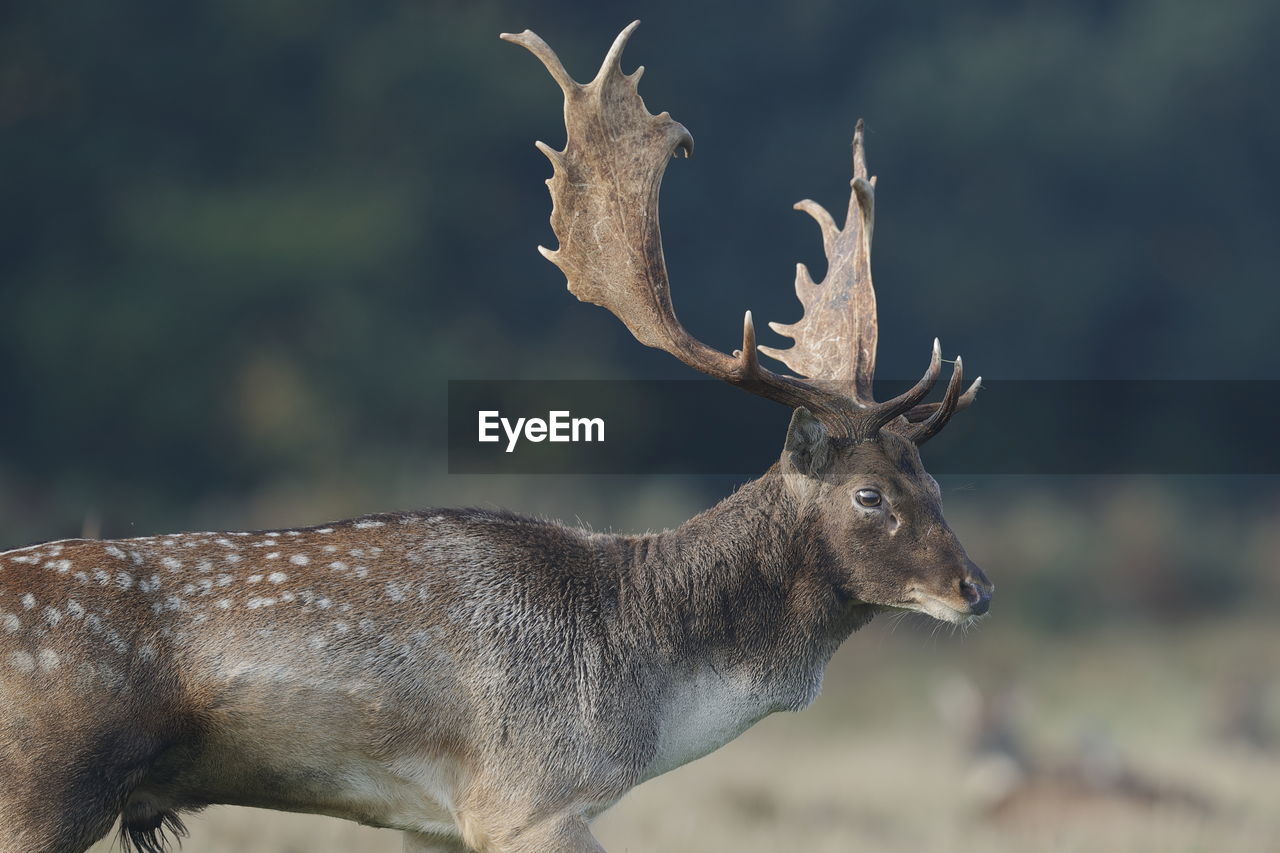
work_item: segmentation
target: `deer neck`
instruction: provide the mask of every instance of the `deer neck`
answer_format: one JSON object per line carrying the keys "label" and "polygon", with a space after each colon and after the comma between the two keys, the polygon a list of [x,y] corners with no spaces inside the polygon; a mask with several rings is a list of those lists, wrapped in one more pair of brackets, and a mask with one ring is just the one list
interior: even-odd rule
{"label": "deer neck", "polygon": [[633,592],[635,623],[674,664],[694,668],[708,666],[719,672],[734,672],[757,688],[779,697],[779,707],[801,707],[815,697],[826,662],[846,637],[871,618],[875,610],[842,594],[836,565],[817,530],[816,518],[788,489],[776,467],[676,529],[638,539]]}

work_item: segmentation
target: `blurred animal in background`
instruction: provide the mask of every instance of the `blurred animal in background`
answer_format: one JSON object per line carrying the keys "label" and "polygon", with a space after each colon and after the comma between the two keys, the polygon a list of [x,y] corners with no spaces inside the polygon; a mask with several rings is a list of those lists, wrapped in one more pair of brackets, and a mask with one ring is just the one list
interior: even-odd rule
{"label": "blurred animal in background", "polygon": [[1202,814],[1214,812],[1213,803],[1193,788],[1160,779],[1127,756],[1102,724],[1090,720],[1080,724],[1073,750],[1045,754],[1028,745],[1028,730],[1034,721],[1034,704],[1025,687],[1013,680],[984,693],[969,677],[953,676],[940,683],[934,691],[934,705],[943,723],[957,738],[964,767],[964,790],[988,821],[1036,823],[1073,820],[1107,809],[1171,807]]}
{"label": "blurred animal in background", "polygon": [[1280,733],[1277,722],[1276,684],[1268,671],[1245,664],[1221,682],[1218,689],[1210,733],[1222,743],[1261,754],[1276,755],[1280,750]]}

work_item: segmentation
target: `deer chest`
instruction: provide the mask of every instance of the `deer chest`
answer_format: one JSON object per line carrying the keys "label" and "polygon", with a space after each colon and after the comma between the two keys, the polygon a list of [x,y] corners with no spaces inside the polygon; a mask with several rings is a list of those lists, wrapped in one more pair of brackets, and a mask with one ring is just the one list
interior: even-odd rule
{"label": "deer chest", "polygon": [[732,740],[761,719],[780,707],[773,696],[761,690],[745,675],[719,671],[708,665],[675,674],[669,683],[659,710],[656,748],[645,773],[645,778],[653,778],[706,755]]}

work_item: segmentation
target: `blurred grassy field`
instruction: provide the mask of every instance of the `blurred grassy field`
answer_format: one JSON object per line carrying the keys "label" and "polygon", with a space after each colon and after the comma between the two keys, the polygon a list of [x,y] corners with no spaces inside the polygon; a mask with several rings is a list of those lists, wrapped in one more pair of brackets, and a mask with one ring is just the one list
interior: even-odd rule
{"label": "blurred grassy field", "polygon": [[[853,638],[833,661],[822,698],[800,715],[775,715],[710,757],[643,785],[596,822],[597,835],[608,850],[689,853],[792,851],[1083,851],[1127,853],[1194,851],[1276,851],[1280,838],[1280,753],[1220,739],[1221,709],[1241,678],[1257,680],[1268,703],[1264,724],[1278,734],[1275,675],[1280,672],[1280,644],[1272,624],[1234,620],[1158,629],[1118,625],[1083,634],[1031,635],[994,620],[965,636],[921,622],[876,623]],[[1074,760],[1081,742],[1103,739],[1133,773],[1161,788],[1181,791],[1203,804],[1203,809],[1170,802],[1139,804],[1123,798],[1028,788],[1017,813],[997,819],[984,813],[975,777],[975,759],[961,732],[940,717],[938,697],[959,676],[986,692],[1014,687],[1024,698],[1016,725],[1035,761],[1049,766]],[[191,818],[187,853],[325,853],[329,851],[399,851],[398,835],[324,818],[221,807]],[[119,847],[103,841],[93,853]]]}

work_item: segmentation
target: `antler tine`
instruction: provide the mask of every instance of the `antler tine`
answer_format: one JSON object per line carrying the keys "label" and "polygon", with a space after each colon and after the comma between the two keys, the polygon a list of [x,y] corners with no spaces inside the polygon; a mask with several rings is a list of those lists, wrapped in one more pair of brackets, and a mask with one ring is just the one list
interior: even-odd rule
{"label": "antler tine", "polygon": [[[523,46],[539,59],[566,95],[583,88],[567,72],[558,56],[542,38],[527,28],[519,34],[503,33],[498,36],[503,40]],[[639,21],[624,30],[624,34],[628,34]]]}
{"label": "antler tine", "polygon": [[[864,138],[864,121],[860,117],[856,123],[853,144],[853,166],[854,176],[851,182],[853,193],[862,212],[865,223],[866,241],[869,248],[872,241],[874,229],[874,191],[876,183],[875,176],[868,176]],[[851,198],[850,213],[854,199]]]}
{"label": "antler tine", "polygon": [[[618,76],[623,76],[620,63],[622,54],[631,36],[640,23],[640,20],[634,20],[621,31],[615,39],[604,59],[598,72],[593,82],[601,81],[609,72],[617,72]],[[638,73],[634,75],[633,82],[637,82],[642,69],[638,69]]]}
{"label": "antler tine", "polygon": [[915,444],[921,445],[938,433],[946,424],[957,409],[963,380],[963,362],[961,357],[957,356],[943,399],[930,417],[922,423],[911,428],[906,434]]}
{"label": "antler tine", "polygon": [[[910,423],[918,423],[926,420],[934,414],[943,403],[935,402],[915,406],[904,415]],[[965,392],[960,395],[955,408],[956,412],[964,410],[974,402],[979,391],[984,390],[983,377],[976,377]]]}
{"label": "antler tine", "polygon": [[863,118],[859,118],[856,123],[852,146],[853,152],[853,162],[854,180],[868,178],[868,172],[865,155],[864,135],[865,125]]}
{"label": "antler tine", "polygon": [[864,412],[866,434],[873,435],[882,428],[920,403],[932,389],[940,375],[941,369],[941,350],[940,341],[935,337],[929,366],[922,377],[912,388],[900,395],[882,403],[878,403]]}
{"label": "antler tine", "polygon": [[[818,223],[821,233],[825,253],[830,257],[835,242],[840,234],[840,229],[836,225],[831,215],[824,206],[810,199],[804,199],[794,204],[792,209],[809,214]],[[817,285],[810,279],[808,283],[812,287]],[[801,267],[806,266],[800,263]]]}
{"label": "antler tine", "polygon": [[744,315],[743,334],[743,344],[741,350],[734,350],[734,355],[738,360],[740,372],[746,376],[756,376],[760,370],[758,361],[756,335],[751,311],[747,310]]}

